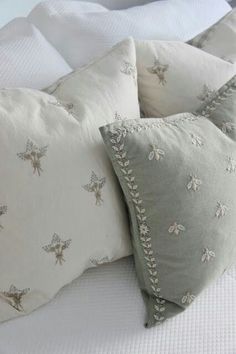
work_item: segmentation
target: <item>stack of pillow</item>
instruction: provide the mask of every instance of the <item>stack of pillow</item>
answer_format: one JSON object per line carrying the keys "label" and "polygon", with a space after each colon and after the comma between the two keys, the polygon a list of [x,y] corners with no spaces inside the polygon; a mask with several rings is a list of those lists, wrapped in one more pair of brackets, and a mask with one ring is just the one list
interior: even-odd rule
{"label": "stack of pillow", "polygon": [[[81,274],[85,269],[129,255],[133,252],[141,290],[147,305],[147,327],[158,324],[184,310],[207,285],[218,277],[234,262],[236,254],[235,223],[236,195],[235,179],[236,175],[236,66],[236,11],[232,11],[211,28],[194,38],[189,43],[151,40],[135,41],[131,38],[125,39],[100,58],[85,67],[72,72],[64,61],[65,74],[69,73],[43,91],[22,88],[0,89],[0,159],[3,163],[0,172],[0,236],[1,240],[0,321],[29,313],[52,298],[59,289]],[[140,109],[146,118],[140,120]],[[229,38],[233,45],[221,39]]]}

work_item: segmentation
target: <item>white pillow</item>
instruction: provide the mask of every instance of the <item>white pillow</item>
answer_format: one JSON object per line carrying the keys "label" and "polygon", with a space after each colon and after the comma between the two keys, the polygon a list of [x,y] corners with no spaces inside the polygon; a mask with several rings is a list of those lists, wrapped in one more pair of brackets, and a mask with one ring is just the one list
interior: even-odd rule
{"label": "white pillow", "polygon": [[[142,6],[120,11],[114,11],[95,13],[82,13],[76,9],[76,5],[73,2],[73,11],[70,10],[71,5],[70,1],[66,2],[60,1],[53,4],[47,3],[39,5],[30,13],[29,18],[31,22],[37,26],[44,35],[50,42],[63,56],[72,67],[75,68],[82,66],[101,54],[116,43],[129,36],[132,36],[137,39],[173,39],[187,41],[207,28],[218,20],[228,12],[231,8],[225,0],[217,0],[217,5],[215,0],[177,0],[173,1],[158,1]],[[63,5],[69,11],[61,13],[60,8]]]}
{"label": "white pillow", "polygon": [[51,84],[60,77],[67,74],[72,70],[62,57],[41,34],[38,29],[28,22],[28,20],[23,18],[19,18],[14,20],[0,30],[0,87],[27,87],[40,89]]}
{"label": "white pillow", "polygon": [[217,90],[233,77],[236,72],[236,67],[230,63],[196,48],[182,42],[150,41],[137,41],[136,44],[139,96],[141,109],[145,117],[163,117],[183,112],[195,112],[205,100],[207,100],[212,93]]}
{"label": "white pillow", "polygon": [[137,91],[136,62],[135,46],[132,40],[125,40],[104,57],[82,70],[71,74],[58,82],[55,97],[39,91],[28,89],[18,89],[0,90],[0,159],[1,163],[0,176],[0,238],[1,242],[0,255],[0,322],[29,312],[50,300],[60,288],[79,276],[84,270],[95,265],[113,260],[129,255],[131,251],[127,216],[119,187],[106,153],[98,128],[121,117],[139,118],[139,108]]}
{"label": "white pillow", "polygon": [[[15,18],[16,17],[27,16],[29,12],[33,9],[34,6],[40,2],[40,0],[23,0],[19,1],[9,0],[1,0],[0,5],[0,28],[11,20]],[[104,7],[99,4],[89,3],[83,3],[85,4],[81,4],[81,11],[104,11],[105,9]]]}

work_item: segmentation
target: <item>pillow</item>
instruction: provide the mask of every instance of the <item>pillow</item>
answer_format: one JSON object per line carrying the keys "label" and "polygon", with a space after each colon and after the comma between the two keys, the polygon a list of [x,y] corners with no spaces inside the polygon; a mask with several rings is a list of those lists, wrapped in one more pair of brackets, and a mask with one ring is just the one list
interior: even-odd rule
{"label": "pillow", "polygon": [[[1,28],[4,25],[9,21],[16,17],[23,16],[27,16],[28,14],[36,4],[40,2],[40,0],[27,0],[14,2],[14,6],[12,1],[6,0],[1,0],[1,8],[0,25]],[[102,6],[99,4],[81,2],[80,7],[81,7],[81,11],[85,12],[86,11],[105,11],[106,9]]]}
{"label": "pillow", "polygon": [[214,124],[215,114],[224,123],[227,114],[227,123],[236,126],[236,76],[230,81],[202,108],[202,112],[209,111],[212,121],[205,117],[188,113],[183,113],[163,119],[128,120],[114,123],[100,129],[109,155],[123,190],[129,210],[134,254],[140,285],[147,307],[147,328],[160,323],[179,313],[189,306],[200,292],[212,281],[216,279],[236,260],[236,221],[235,217],[236,203],[236,186],[235,182],[236,164],[236,138],[229,139],[227,128],[223,131]]}
{"label": "pillow", "polygon": [[70,67],[56,50],[47,41],[37,29],[24,18],[19,18],[14,20],[2,29],[0,31],[0,88],[9,87],[27,87],[41,89],[49,85],[62,76],[66,75],[72,70]]}
{"label": "pillow", "polygon": [[[179,0],[178,2],[170,1],[165,2],[161,1],[157,1],[143,6],[130,8],[126,10],[84,14],[76,10],[76,4],[73,5],[73,11],[70,11],[71,3],[58,1],[53,4],[47,3],[40,5],[30,13],[29,20],[40,29],[40,30],[49,41],[61,54],[73,68],[77,68],[86,64],[104,52],[116,43],[129,36],[132,36],[137,39],[173,39],[187,41],[207,28],[218,20],[228,12],[232,8],[223,0],[218,0],[216,5],[215,0]],[[68,11],[61,15],[60,9],[61,3]],[[216,11],[211,11],[213,7]]]}
{"label": "pillow", "polygon": [[139,93],[141,109],[146,117],[162,117],[183,112],[193,112],[197,110],[204,100],[208,98],[215,90],[217,90],[235,74],[236,68],[231,64],[191,46],[187,44],[179,42],[151,41],[141,41],[136,43]]}
{"label": "pillow", "polygon": [[99,126],[114,121],[116,116],[139,118],[139,112],[136,80],[135,57],[135,47],[132,40],[125,40],[104,57],[81,71],[72,73],[62,81],[55,92],[56,97],[35,90],[25,89],[9,89],[0,91],[0,157],[2,164],[0,171],[0,222],[1,226],[0,277],[0,321],[28,313],[51,299],[59,289],[77,277],[87,268],[129,255],[131,251],[127,218],[119,189],[98,130]]}
{"label": "pillow", "polygon": [[222,19],[214,25],[207,30],[192,39],[189,43],[190,44],[199,48],[207,52],[219,57],[232,63],[236,63],[236,9],[233,10]]}

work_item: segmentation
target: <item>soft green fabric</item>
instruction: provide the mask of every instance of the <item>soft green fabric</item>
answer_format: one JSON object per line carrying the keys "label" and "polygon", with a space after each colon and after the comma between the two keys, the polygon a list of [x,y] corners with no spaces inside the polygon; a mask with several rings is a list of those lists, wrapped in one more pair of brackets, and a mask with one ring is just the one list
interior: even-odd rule
{"label": "soft green fabric", "polygon": [[126,120],[113,123],[100,129],[110,157],[127,201],[130,216],[132,237],[136,266],[142,292],[146,301],[148,317],[147,322],[148,327],[158,324],[184,310],[207,285],[221,275],[236,259],[236,138],[234,129],[235,125],[236,80],[234,78],[215,95],[212,102],[208,101],[200,111],[211,119],[196,114],[184,113],[161,119]]}

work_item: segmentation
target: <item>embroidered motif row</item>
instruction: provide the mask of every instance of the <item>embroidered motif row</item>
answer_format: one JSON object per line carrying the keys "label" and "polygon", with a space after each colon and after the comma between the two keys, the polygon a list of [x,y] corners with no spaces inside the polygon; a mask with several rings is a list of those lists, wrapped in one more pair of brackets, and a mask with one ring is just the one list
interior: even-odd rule
{"label": "embroidered motif row", "polygon": [[[211,115],[221,103],[232,95],[236,89],[236,75],[234,75],[232,79],[226,84],[210,98],[203,107],[198,110],[198,114],[205,116],[208,119]],[[230,122],[222,122],[224,123],[222,126],[222,130],[224,133],[232,131],[235,126],[236,125]]]}

